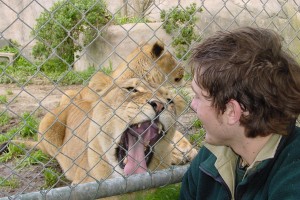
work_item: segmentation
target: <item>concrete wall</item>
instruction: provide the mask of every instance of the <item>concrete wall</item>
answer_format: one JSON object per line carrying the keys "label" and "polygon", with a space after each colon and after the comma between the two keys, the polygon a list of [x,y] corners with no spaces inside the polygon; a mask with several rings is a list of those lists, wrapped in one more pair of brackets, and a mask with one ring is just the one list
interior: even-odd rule
{"label": "concrete wall", "polygon": [[[105,32],[81,52],[77,52],[75,67],[76,70],[83,70],[90,66],[100,67],[101,66],[108,66],[112,63],[115,68],[140,42],[145,41],[153,42],[158,39],[163,40],[166,44],[170,51],[172,51],[170,44],[172,38],[163,31],[160,21],[160,14],[161,10],[166,10],[179,4],[184,8],[194,2],[203,8],[203,12],[199,16],[199,20],[197,24],[198,30],[203,39],[218,30],[231,29],[241,26],[249,25],[272,28],[281,33],[286,38],[287,46],[293,53],[297,54],[300,43],[298,39],[298,32],[300,28],[298,7],[300,6],[300,0],[251,0],[246,3],[242,0],[229,0],[225,2],[222,0],[187,0],[183,1],[165,0],[156,0],[154,5],[147,10],[147,17],[152,23],[129,24],[118,26],[113,25],[108,27]],[[32,2],[31,0],[4,0],[0,2],[0,22],[1,40],[14,39],[25,49],[21,50],[26,57],[31,58],[30,54],[32,46],[34,45],[34,37],[30,35],[31,30],[35,23],[35,20],[43,10],[49,9],[55,0],[37,0]],[[108,9],[113,13],[119,12],[124,14],[126,8],[123,4],[123,0],[108,1]],[[143,0],[130,0],[126,11],[128,15],[135,15],[134,9],[137,9],[136,3]]]}
{"label": "concrete wall", "polygon": [[0,3],[0,33],[1,31],[0,39],[6,41],[10,40],[10,39],[15,41],[19,44],[24,48],[23,55],[27,57],[31,57],[30,54],[31,49],[34,44],[33,38],[30,33],[35,24],[35,20],[43,10],[49,9],[55,0],[40,0],[36,1],[28,0],[2,0]]}

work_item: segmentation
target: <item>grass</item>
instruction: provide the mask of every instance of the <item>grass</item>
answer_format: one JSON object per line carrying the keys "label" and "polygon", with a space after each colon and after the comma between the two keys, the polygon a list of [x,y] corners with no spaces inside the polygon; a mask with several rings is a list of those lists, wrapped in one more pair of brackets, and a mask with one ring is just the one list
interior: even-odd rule
{"label": "grass", "polygon": [[44,183],[45,184],[41,187],[44,189],[49,188],[51,188],[58,182],[61,175],[56,170],[52,168],[45,168],[43,172],[44,178],[45,178]]}
{"label": "grass", "polygon": [[6,112],[2,112],[0,115],[0,126],[3,126],[9,124],[9,123],[11,119],[11,118]]}
{"label": "grass", "polygon": [[122,25],[132,23],[146,23],[150,21],[146,19],[142,17],[143,18],[139,17],[135,17],[121,16],[121,15],[117,13],[118,14],[115,14],[114,20],[114,24],[118,25]]}
{"label": "grass", "polygon": [[18,179],[13,177],[14,178],[5,178],[0,176],[0,188],[3,187],[8,187],[13,189],[18,187],[20,183]]}
{"label": "grass", "polygon": [[[44,62],[31,62],[21,55],[22,54],[17,53],[16,60],[12,66],[8,66],[4,63],[0,63],[0,83],[5,84],[15,83],[19,84],[23,84],[27,83],[31,84],[35,80],[43,80],[46,82],[50,82],[61,85],[66,85],[83,84],[87,79],[88,81],[90,77],[95,71],[94,67],[90,67],[86,70],[79,72],[73,70],[72,66],[68,66],[66,63],[59,59],[55,58],[50,59]],[[13,50],[6,48],[2,52],[12,52]],[[18,52],[17,50],[14,51]]]}
{"label": "grass", "polygon": [[179,199],[180,190],[181,186],[181,183],[176,183],[178,184],[173,184],[157,188],[148,190],[144,190],[136,192],[132,193],[134,194],[126,195],[128,194],[121,195],[119,199],[124,200],[129,200],[133,199],[138,200],[168,200]]}
{"label": "grass", "polygon": [[12,127],[14,128],[9,129],[6,133],[0,134],[0,143],[2,143],[8,141],[14,137],[17,133],[18,132],[18,128],[16,127]]}
{"label": "grass", "polygon": [[18,164],[18,168],[22,168],[27,167],[31,165],[41,164],[44,163],[48,162],[50,158],[49,157],[49,156],[45,154],[40,150],[36,150],[38,151],[31,151],[29,155],[25,155],[25,159],[21,159],[23,160]]}
{"label": "grass", "polygon": [[6,94],[8,95],[12,95],[13,94],[12,90],[8,89],[7,91],[6,89]]}
{"label": "grass", "polygon": [[109,62],[109,66],[108,67],[104,67],[104,65],[101,69],[103,72],[104,73],[107,75],[110,75],[113,71],[113,69],[112,62]]}
{"label": "grass", "polygon": [[21,121],[19,128],[20,126],[20,131],[19,131],[21,136],[24,137],[32,137],[36,135],[38,127],[38,123],[39,123],[37,118],[32,115],[28,112],[24,112],[26,113],[23,113],[21,117],[22,117],[22,123]]}
{"label": "grass", "polygon": [[178,94],[179,93],[181,97],[183,97],[184,100],[188,103],[190,103],[192,99],[188,91],[187,92],[185,88],[181,88],[178,90]]}
{"label": "grass", "polygon": [[7,102],[7,96],[5,95],[0,95],[0,104],[6,104]]}
{"label": "grass", "polygon": [[0,163],[8,162],[10,160],[14,158],[20,157],[20,156],[25,154],[25,146],[24,144],[18,145],[17,145],[10,143],[8,146],[8,152],[5,153],[1,155],[0,159]]}

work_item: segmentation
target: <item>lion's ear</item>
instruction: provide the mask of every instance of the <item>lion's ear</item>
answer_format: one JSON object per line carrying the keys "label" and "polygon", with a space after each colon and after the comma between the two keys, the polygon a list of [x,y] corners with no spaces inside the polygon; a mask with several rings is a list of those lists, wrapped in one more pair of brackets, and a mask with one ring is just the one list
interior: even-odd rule
{"label": "lion's ear", "polygon": [[158,41],[156,42],[155,42],[152,48],[152,54],[157,58],[163,53],[164,49],[164,44],[162,42]]}

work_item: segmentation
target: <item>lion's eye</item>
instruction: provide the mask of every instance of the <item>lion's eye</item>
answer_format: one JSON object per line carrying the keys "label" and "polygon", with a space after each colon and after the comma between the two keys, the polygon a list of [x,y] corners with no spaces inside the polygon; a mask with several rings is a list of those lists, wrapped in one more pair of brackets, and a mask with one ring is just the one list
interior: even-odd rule
{"label": "lion's eye", "polygon": [[134,93],[139,91],[135,88],[133,87],[127,87],[126,90],[128,90],[130,92],[134,92]]}
{"label": "lion's eye", "polygon": [[172,99],[168,98],[167,97],[168,104],[174,104],[174,101]]}

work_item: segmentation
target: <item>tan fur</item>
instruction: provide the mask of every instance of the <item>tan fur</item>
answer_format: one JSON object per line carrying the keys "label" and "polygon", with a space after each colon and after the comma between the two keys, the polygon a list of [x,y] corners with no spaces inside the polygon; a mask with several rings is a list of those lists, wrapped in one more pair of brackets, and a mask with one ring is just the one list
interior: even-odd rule
{"label": "tan fur", "polygon": [[153,44],[143,44],[130,53],[124,61],[114,70],[110,76],[105,75],[103,72],[97,72],[91,79],[88,85],[79,91],[66,91],[61,100],[60,105],[69,103],[71,99],[82,99],[92,101],[96,100],[100,98],[97,93],[103,90],[106,86],[110,85],[114,80],[116,84],[118,83],[131,78],[139,78],[144,80],[152,84],[152,83],[160,85],[169,85],[178,86],[182,84],[184,74],[184,70],[182,66],[174,59],[170,52],[164,50],[164,44],[158,41]]}
{"label": "tan fur", "polygon": [[[129,125],[136,124],[157,118],[153,106],[144,102],[159,101],[164,105],[164,109],[159,115],[159,120],[163,127],[167,131],[161,139],[155,144],[153,157],[148,167],[149,170],[156,170],[169,167],[172,163],[171,153],[173,148],[172,142],[175,132],[174,124],[176,121],[176,115],[180,115],[185,106],[181,99],[173,96],[169,91],[162,88],[158,89],[153,88],[147,83],[143,83],[138,79],[130,79],[119,84],[119,86],[112,85],[102,92],[102,100],[92,102],[84,101],[77,101],[67,106],[60,106],[45,116],[40,123],[39,130],[38,142],[27,142],[27,146],[31,147],[36,146],[44,152],[56,158],[64,172],[66,177],[74,183],[80,183],[115,177],[123,174],[123,170],[119,166],[116,157],[116,148],[120,140],[121,134],[127,129]],[[170,99],[173,99],[173,103],[168,104]],[[24,141],[12,141],[18,143]],[[134,92],[128,92],[133,89],[134,87]]]}

